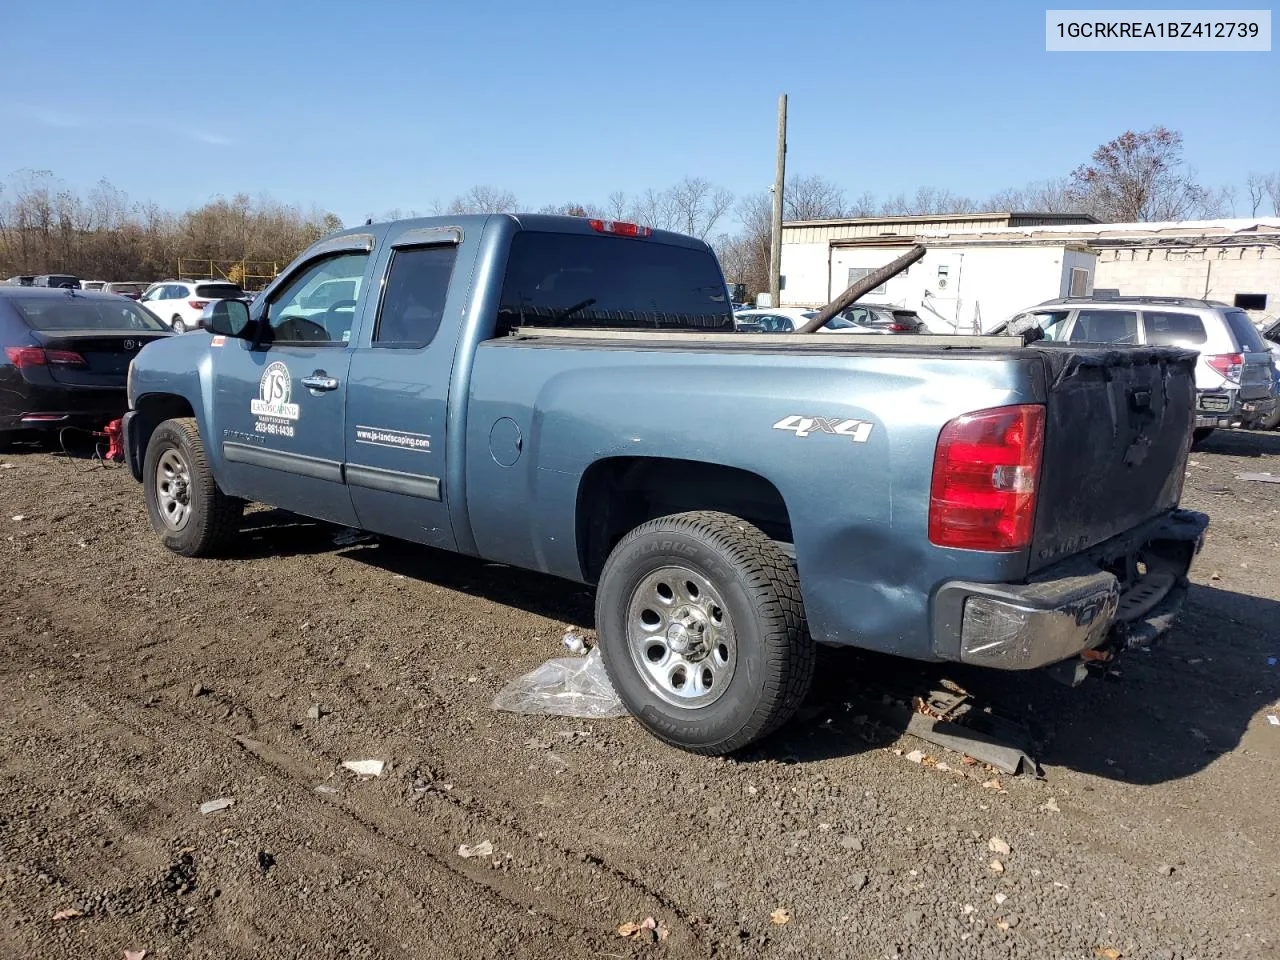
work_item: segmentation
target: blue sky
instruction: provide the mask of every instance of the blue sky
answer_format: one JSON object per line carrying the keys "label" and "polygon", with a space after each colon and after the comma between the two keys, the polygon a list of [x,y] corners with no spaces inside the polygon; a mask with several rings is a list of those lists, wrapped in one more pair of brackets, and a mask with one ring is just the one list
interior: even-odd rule
{"label": "blue sky", "polygon": [[104,177],[136,199],[182,209],[238,190],[334,211],[348,223],[392,208],[421,209],[482,183],[512,190],[526,208],[561,202],[602,202],[611,191],[664,187],[690,174],[742,193],[766,188],[772,179],[777,95],[790,94],[789,173],[824,175],[855,196],[867,190],[881,197],[930,185],[972,197],[1069,172],[1099,144],[1124,131],[1162,124],[1184,133],[1187,157],[1207,185],[1243,184],[1249,170],[1280,170],[1280,53],[1045,53],[1043,4],[696,0],[490,2],[282,0],[106,4],[96,0],[9,0],[0,74],[0,178],[22,168],[47,169],[80,190]]}

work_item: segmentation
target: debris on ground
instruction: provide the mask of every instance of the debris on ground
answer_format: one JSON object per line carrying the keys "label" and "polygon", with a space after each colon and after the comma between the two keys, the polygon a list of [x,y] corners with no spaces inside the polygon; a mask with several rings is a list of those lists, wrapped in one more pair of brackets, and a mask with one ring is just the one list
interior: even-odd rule
{"label": "debris on ground", "polygon": [[1000,874],[1004,873],[1005,869],[1003,864],[999,859],[994,859],[988,864],[989,868],[993,873]]}
{"label": "debris on ground", "polygon": [[792,918],[791,912],[785,908],[779,907],[770,913],[770,922],[776,925],[783,925],[789,922]]}
{"label": "debris on ground", "polygon": [[1248,481],[1272,483],[1280,483],[1280,475],[1269,473],[1271,472],[1247,472],[1236,474],[1236,479]]}
{"label": "debris on ground", "polygon": [[259,868],[262,874],[267,874],[274,865],[276,861],[274,855],[264,850],[260,850],[257,856]]}
{"label": "debris on ground", "polygon": [[468,859],[476,857],[488,857],[493,855],[494,851],[494,846],[490,841],[485,840],[473,845],[461,844],[458,849],[459,856]]}
{"label": "debris on ground", "polygon": [[922,764],[927,756],[921,751],[917,749],[910,752],[905,755],[906,759],[914,763]]}
{"label": "debris on ground", "polygon": [[140,950],[130,950],[126,949],[124,952],[124,960],[145,960],[147,953],[146,949]]}
{"label": "debris on ground", "polygon": [[1267,714],[1267,722],[1271,725],[1276,726],[1280,726],[1280,716],[1273,714]]}
{"label": "debris on ground", "polygon": [[199,810],[201,814],[206,815],[225,810],[233,806],[236,801],[232,798],[220,798],[201,803]]}
{"label": "debris on ground", "polygon": [[191,695],[194,699],[211,693],[211,690],[198,680],[192,687]]}
{"label": "debris on ground", "polygon": [[579,634],[571,630],[565,633],[562,639],[563,644],[572,655],[579,656],[585,653],[587,649],[585,639]]}
{"label": "debris on ground", "polygon": [[1122,956],[1121,951],[1113,947],[1107,947],[1097,946],[1095,949],[1095,954],[1104,960],[1119,960]]}
{"label": "debris on ground", "polygon": [[385,764],[380,760],[357,760],[342,762],[341,767],[359,776],[370,777],[381,777]]}
{"label": "debris on ground", "polygon": [[1044,812],[1059,813],[1061,812],[1060,808],[1056,801],[1056,799],[1051,797],[1044,804],[1040,805],[1039,809]]}
{"label": "debris on ground", "polygon": [[308,709],[306,713],[307,718],[311,720],[319,720],[330,712],[327,708],[319,704],[312,704]]}
{"label": "debris on ground", "polygon": [[631,939],[646,940],[650,942],[665,941],[669,935],[669,930],[664,924],[650,915],[639,922],[625,922],[616,929],[619,937]]}
{"label": "debris on ground", "polygon": [[989,840],[988,847],[989,851],[995,854],[1003,856],[1007,856],[1011,853],[1011,849],[1008,843],[998,836],[994,836]]}
{"label": "debris on ground", "polygon": [[597,646],[584,657],[560,658],[548,660],[534,670],[507,683],[497,694],[492,704],[492,709],[524,714],[592,718],[623,717],[628,713],[609,681],[600,652]]}
{"label": "debris on ground", "polygon": [[21,522],[27,519],[26,515],[22,514],[16,514],[18,515],[13,515],[11,519],[15,522]]}
{"label": "debris on ground", "polygon": [[67,908],[55,912],[52,917],[52,921],[59,922],[84,916],[84,912],[75,908]]}
{"label": "debris on ground", "polygon": [[335,794],[340,793],[338,789],[329,785],[322,784],[315,787],[315,792],[325,794]]}
{"label": "debris on ground", "polygon": [[377,539],[376,535],[354,528],[344,528],[334,535],[332,543],[336,546],[343,547],[362,543],[373,542]]}

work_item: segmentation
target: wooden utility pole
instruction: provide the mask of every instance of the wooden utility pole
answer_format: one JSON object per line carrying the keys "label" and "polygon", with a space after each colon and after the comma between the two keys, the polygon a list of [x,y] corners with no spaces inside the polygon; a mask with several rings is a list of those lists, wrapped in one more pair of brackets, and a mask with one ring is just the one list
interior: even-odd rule
{"label": "wooden utility pole", "polygon": [[770,290],[772,307],[780,307],[781,278],[781,235],[783,216],[787,114],[787,95],[783,94],[779,97],[776,169],[772,200],[770,267]]}

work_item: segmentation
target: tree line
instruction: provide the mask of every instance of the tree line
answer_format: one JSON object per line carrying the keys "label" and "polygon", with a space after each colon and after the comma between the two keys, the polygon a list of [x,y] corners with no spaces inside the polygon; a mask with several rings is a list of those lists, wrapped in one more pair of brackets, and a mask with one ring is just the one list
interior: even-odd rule
{"label": "tree line", "polygon": [[[287,262],[314,240],[343,226],[334,214],[243,194],[217,199],[186,212],[170,212],[150,203],[134,203],[104,180],[82,197],[45,171],[23,171],[0,186],[0,277],[21,273],[68,272],[85,278],[154,280],[173,275],[179,258]],[[866,192],[851,199],[835,181],[818,175],[792,177],[784,189],[784,219],[790,221],[865,216],[907,216],[1012,211],[1089,214],[1102,222],[1181,220],[1243,214],[1280,216],[1280,172],[1249,174],[1243,195],[1233,187],[1207,188],[1184,160],[1182,135],[1161,126],[1140,132],[1128,131],[1097,148],[1088,160],[1066,175],[997,192],[980,200],[933,187],[881,198]],[[627,220],[702,238],[714,246],[728,278],[746,283],[753,293],[768,287],[771,197],[768,192],[738,196],[702,177],[691,176],[665,188],[612,193],[602,202],[571,202],[541,207],[537,212]],[[506,212],[527,209],[511,191],[480,184],[447,202],[434,201],[421,210],[387,210],[371,218]]]}

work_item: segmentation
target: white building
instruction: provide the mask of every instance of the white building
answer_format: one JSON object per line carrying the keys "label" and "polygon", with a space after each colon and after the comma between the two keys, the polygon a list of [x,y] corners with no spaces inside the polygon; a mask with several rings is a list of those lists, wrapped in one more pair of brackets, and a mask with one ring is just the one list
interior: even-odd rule
{"label": "white building", "polygon": [[920,261],[862,299],[914,308],[935,332],[968,332],[992,327],[1023,308],[1060,296],[1101,294],[1205,297],[1240,306],[1260,325],[1272,321],[1280,310],[1280,218],[1099,225],[1087,217],[1018,213],[958,217],[874,218],[784,224],[782,249],[783,305],[819,305],[830,301],[856,279],[898,257],[913,243],[924,243],[928,252]]}

